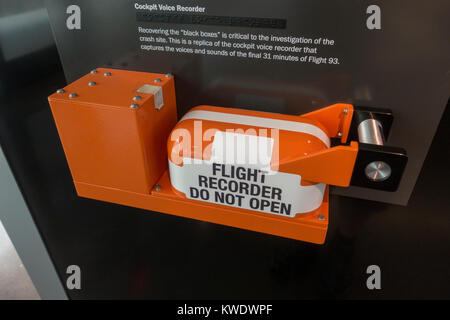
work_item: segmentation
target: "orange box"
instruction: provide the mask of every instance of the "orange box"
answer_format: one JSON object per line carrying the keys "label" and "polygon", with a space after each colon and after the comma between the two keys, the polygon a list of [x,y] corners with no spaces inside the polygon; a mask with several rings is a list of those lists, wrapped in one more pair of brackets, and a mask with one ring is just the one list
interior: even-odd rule
{"label": "orange box", "polygon": [[[166,140],[177,119],[176,101],[173,77],[157,74],[99,68],[64,88],[64,92],[52,94],[49,98],[50,105],[69,165],[74,182],[130,191],[149,194],[151,189],[164,172],[167,166]],[[164,103],[160,107],[162,97]]]}

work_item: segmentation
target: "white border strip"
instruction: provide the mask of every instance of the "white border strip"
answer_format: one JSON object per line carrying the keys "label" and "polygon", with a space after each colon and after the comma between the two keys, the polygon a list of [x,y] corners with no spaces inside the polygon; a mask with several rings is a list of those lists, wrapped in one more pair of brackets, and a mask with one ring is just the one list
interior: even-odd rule
{"label": "white border strip", "polygon": [[211,111],[201,110],[196,110],[186,113],[185,115],[180,121],[191,119],[213,121],[253,126],[283,130],[296,132],[309,134],[318,138],[330,149],[330,140],[327,134],[321,129],[316,126],[310,124],[299,122],[284,120],[236,114]]}

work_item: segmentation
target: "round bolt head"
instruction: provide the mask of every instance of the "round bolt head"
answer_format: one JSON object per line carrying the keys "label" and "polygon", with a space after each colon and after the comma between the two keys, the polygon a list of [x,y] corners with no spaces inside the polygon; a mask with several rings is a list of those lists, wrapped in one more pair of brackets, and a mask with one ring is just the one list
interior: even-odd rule
{"label": "round bolt head", "polygon": [[95,86],[97,83],[95,81],[91,81],[87,84],[90,86]]}
{"label": "round bolt head", "polygon": [[325,216],[323,214],[319,214],[318,216],[318,220],[322,221],[325,220]]}
{"label": "round bolt head", "polygon": [[155,188],[156,191],[161,191],[162,189],[163,188],[159,185],[156,185]]}
{"label": "round bolt head", "polygon": [[370,180],[376,182],[381,182],[386,180],[391,176],[392,170],[390,166],[386,163],[383,161],[373,161],[366,166],[365,171],[366,177]]}
{"label": "round bolt head", "polygon": [[166,76],[164,77],[169,78],[173,76],[171,73],[168,73],[164,75]]}
{"label": "round bolt head", "polygon": [[138,101],[142,100],[142,97],[138,95],[136,96],[134,96],[133,99],[134,101]]}
{"label": "round bolt head", "polygon": [[162,80],[158,78],[154,80],[155,83],[159,83],[163,81]]}
{"label": "round bolt head", "polygon": [[344,108],[346,109],[343,109],[343,114],[348,114],[348,108]]}
{"label": "round bolt head", "polygon": [[342,135],[342,132],[338,132],[337,136],[340,137],[342,137],[343,133]]}
{"label": "round bolt head", "polygon": [[69,98],[75,98],[79,95],[76,93],[70,93],[69,96]]}
{"label": "round bolt head", "polygon": [[111,76],[111,72],[106,72],[105,71],[104,76]]}
{"label": "round bolt head", "polygon": [[91,74],[95,74],[99,72],[95,69],[94,69],[90,71]]}
{"label": "round bolt head", "polygon": [[65,90],[63,89],[58,89],[56,92],[59,94],[65,93]]}
{"label": "round bolt head", "polygon": [[130,107],[131,109],[135,109],[139,108],[139,105],[137,104],[131,104]]}

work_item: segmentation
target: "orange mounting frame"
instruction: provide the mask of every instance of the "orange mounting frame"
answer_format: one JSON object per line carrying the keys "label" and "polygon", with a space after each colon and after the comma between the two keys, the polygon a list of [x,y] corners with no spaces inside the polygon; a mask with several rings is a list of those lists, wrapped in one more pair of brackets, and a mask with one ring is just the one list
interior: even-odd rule
{"label": "orange mounting frame", "polygon": [[[317,210],[291,218],[192,200],[180,197],[172,190],[167,167],[167,139],[177,120],[174,81],[173,77],[158,74],[99,68],[49,97],[49,101],[78,195],[83,197],[235,227],[318,244],[324,243],[329,221],[328,186],[322,204]],[[357,143],[352,143],[348,146],[341,146],[328,149],[323,152],[280,165],[280,169],[289,172],[311,172],[304,177],[307,181],[348,185],[357,152]],[[346,141],[354,107],[346,104],[337,104],[302,116],[320,122],[331,137],[341,137],[342,142]],[[155,92],[137,91],[145,85],[149,85],[156,90],[162,89],[164,104],[161,109],[155,107]],[[339,162],[339,166],[329,166],[330,162]],[[88,84],[95,81],[93,87]]]}

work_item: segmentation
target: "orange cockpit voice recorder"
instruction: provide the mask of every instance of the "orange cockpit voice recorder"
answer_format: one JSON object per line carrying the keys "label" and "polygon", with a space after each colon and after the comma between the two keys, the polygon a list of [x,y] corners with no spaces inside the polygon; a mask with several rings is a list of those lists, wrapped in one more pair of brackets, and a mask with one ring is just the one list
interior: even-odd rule
{"label": "orange cockpit voice recorder", "polygon": [[394,117],[388,109],[361,107],[339,103],[299,116],[211,106],[196,106],[178,119],[173,75],[168,75],[98,68],[50,96],[49,101],[78,195],[84,197],[236,227],[316,243],[324,243],[329,220],[328,207],[329,185],[345,187],[351,185],[395,192],[407,162],[406,150],[384,145]]}

